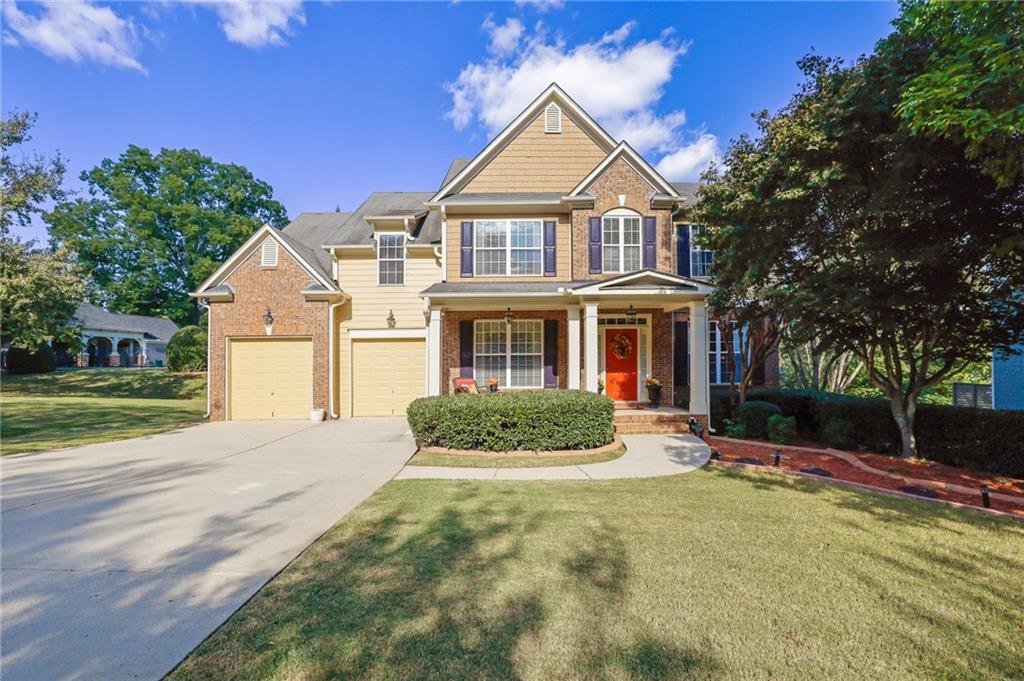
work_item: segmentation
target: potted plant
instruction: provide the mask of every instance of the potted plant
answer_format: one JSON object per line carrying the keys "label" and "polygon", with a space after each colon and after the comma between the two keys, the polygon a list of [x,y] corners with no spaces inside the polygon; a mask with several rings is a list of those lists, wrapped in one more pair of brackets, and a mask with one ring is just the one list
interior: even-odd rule
{"label": "potted plant", "polygon": [[487,380],[487,384],[489,392],[498,392],[499,380],[495,377],[491,376]]}
{"label": "potted plant", "polygon": [[605,387],[605,383],[603,379],[599,377],[597,384],[597,391],[599,395],[603,394]]}
{"label": "potted plant", "polygon": [[646,380],[645,385],[648,395],[650,406],[652,408],[658,408],[660,404],[662,388],[661,382],[657,378],[651,377]]}

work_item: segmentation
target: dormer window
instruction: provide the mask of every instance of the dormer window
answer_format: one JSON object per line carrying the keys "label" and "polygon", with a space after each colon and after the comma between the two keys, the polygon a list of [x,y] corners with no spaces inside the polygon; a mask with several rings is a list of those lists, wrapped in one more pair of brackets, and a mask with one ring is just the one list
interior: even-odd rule
{"label": "dormer window", "polygon": [[404,285],[405,237],[404,233],[380,233],[377,238],[377,248],[379,285]]}
{"label": "dormer window", "polygon": [[561,109],[557,104],[551,103],[545,110],[545,133],[556,134],[561,133]]}
{"label": "dormer window", "polygon": [[272,238],[268,238],[263,243],[261,249],[261,266],[266,267],[276,267],[278,263],[278,244],[276,240]]}

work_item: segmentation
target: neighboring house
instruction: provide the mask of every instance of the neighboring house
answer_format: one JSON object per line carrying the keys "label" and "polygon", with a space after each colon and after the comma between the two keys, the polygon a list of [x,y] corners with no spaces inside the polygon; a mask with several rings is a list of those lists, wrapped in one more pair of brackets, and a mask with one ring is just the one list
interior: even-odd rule
{"label": "neighboring house", "polygon": [[54,343],[58,366],[103,367],[140,367],[165,366],[167,343],[178,329],[178,325],[166,318],[112,313],[90,303],[81,303],[75,314],[74,323],[81,328],[81,351],[77,356],[68,353],[68,344]]}
{"label": "neighboring house", "polygon": [[1017,410],[1024,410],[1024,347],[1019,347],[1020,354],[1010,355],[994,354],[992,368],[992,407],[996,409]]}
{"label": "neighboring house", "polygon": [[[623,403],[645,403],[644,381],[650,376],[662,382],[664,403],[687,405],[691,414],[707,419],[710,386],[728,383],[736,367],[705,307],[712,254],[694,246],[695,229],[685,217],[697,185],[669,183],[625,142],[617,142],[557,86],[552,85],[474,158],[454,160],[436,192],[376,192],[352,213],[306,213],[282,230],[264,226],[192,294],[210,307],[210,418],[304,418],[312,406],[337,417],[401,414],[413,398],[451,392],[457,378],[498,379],[503,389],[577,388],[596,391],[602,381],[609,396]],[[777,385],[777,357],[773,357],[760,381]]]}

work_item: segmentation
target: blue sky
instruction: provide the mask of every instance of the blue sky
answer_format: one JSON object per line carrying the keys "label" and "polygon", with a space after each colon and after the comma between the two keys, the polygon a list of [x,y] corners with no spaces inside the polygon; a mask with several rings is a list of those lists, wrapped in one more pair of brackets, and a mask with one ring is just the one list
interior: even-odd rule
{"label": "blue sky", "polygon": [[[808,51],[854,59],[887,33],[898,8],[892,3],[561,3],[556,0],[517,3],[346,3],[255,2],[43,3],[3,0],[2,108],[36,111],[40,116],[31,147],[48,154],[58,149],[69,160],[69,188],[80,188],[78,173],[122,152],[127,145],[196,148],[218,160],[242,164],[270,183],[292,217],[304,211],[354,208],[373,190],[433,190],[453,157],[473,155],[551,80],[557,80],[617,138],[625,137],[671,179],[690,180],[739,133],[752,130],[751,112],[783,106],[801,80],[794,62]],[[44,226],[36,224],[19,232],[29,238],[45,238]]]}

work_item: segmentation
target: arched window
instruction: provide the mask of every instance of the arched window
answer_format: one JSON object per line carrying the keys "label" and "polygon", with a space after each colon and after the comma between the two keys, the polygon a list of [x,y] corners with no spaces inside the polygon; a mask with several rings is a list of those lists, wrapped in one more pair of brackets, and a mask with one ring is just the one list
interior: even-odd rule
{"label": "arched window", "polygon": [[642,257],[641,216],[630,209],[620,208],[605,213],[602,219],[602,260],[604,272],[617,272],[626,273],[641,269]]}

